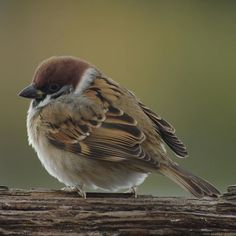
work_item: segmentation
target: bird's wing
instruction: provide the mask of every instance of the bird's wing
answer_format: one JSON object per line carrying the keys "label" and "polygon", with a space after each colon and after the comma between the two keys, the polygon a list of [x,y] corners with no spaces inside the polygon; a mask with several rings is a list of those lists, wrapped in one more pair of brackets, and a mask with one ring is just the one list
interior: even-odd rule
{"label": "bird's wing", "polygon": [[86,158],[92,158],[109,161],[120,161],[131,160],[151,164],[156,164],[156,161],[151,158],[142,148],[142,144],[146,138],[143,132],[137,127],[137,123],[135,119],[117,107],[113,106],[113,102],[122,96],[122,92],[114,82],[103,78],[98,78],[82,95],[76,96],[65,96],[58,99],[42,110],[41,116],[47,126],[48,131],[46,135],[51,144],[60,149],[77,154]]}
{"label": "bird's wing", "polygon": [[186,157],[188,154],[185,146],[181,140],[176,136],[174,127],[169,123],[162,118],[151,110],[151,109],[147,107],[143,104],[140,101],[139,104],[142,109],[146,115],[150,118],[154,125],[156,131],[167,145],[174,151],[177,156],[182,157]]}

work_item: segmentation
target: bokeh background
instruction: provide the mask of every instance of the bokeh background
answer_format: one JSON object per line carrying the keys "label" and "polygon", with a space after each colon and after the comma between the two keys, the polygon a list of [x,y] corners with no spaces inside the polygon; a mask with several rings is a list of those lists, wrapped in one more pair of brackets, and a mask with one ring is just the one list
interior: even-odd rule
{"label": "bokeh background", "polygon": [[[179,1],[97,0],[80,0],[74,1],[48,0],[36,1],[0,0],[0,106],[1,110],[0,121],[0,185],[21,188],[41,187],[52,188],[59,188],[63,186],[45,172],[32,148],[27,143],[25,120],[29,102],[17,96],[18,92],[30,82],[36,66],[41,60],[54,55],[71,55],[83,58],[91,62],[112,78],[134,91],[142,101],[169,121],[176,127],[177,133],[187,145],[190,156],[185,161],[172,156],[179,163],[196,174],[207,179],[223,191],[231,184],[236,184],[236,143],[236,109],[235,105],[236,93],[236,1],[200,1]],[[139,192],[161,195],[187,195],[179,187],[160,175],[151,175],[140,188]]]}

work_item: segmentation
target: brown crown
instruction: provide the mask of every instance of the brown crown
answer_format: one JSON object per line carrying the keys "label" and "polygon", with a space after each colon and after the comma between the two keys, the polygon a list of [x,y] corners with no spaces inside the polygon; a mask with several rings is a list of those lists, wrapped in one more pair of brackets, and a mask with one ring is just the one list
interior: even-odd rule
{"label": "brown crown", "polygon": [[65,56],[62,56],[58,57],[52,57],[43,61],[38,67],[35,72],[34,78],[33,79],[33,83],[38,89],[42,89],[50,84],[51,84],[55,83],[63,86],[64,85],[71,85],[75,88],[79,82],[85,70],[92,66],[90,66],[90,64],[84,61],[74,57]]}

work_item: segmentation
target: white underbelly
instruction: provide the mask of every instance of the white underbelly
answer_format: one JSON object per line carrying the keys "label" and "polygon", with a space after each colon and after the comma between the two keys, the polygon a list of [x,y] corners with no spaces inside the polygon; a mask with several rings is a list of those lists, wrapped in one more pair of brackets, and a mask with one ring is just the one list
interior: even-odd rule
{"label": "white underbelly", "polygon": [[149,175],[146,173],[137,172],[129,168],[126,162],[121,163],[98,160],[95,160],[91,158],[87,158],[57,149],[50,144],[44,142],[40,147],[36,148],[37,153],[39,158],[41,162],[45,168],[49,173],[67,186],[80,186],[84,185],[85,187],[93,189],[100,189],[112,191],[118,191],[118,190],[131,188],[131,187],[140,185],[145,179]]}

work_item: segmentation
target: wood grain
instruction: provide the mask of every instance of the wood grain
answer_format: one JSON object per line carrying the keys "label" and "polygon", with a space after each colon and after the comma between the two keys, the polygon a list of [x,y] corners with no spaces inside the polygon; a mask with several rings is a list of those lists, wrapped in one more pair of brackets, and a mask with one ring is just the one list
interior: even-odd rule
{"label": "wood grain", "polygon": [[230,186],[227,192],[218,199],[212,198],[197,199],[191,198],[169,197],[157,197],[146,195],[141,195],[135,199],[131,194],[107,193],[87,193],[87,199],[80,198],[77,193],[70,193],[57,190],[47,190],[41,189],[27,190],[9,189],[4,186],[0,186],[0,235],[41,235],[45,236],[50,235],[93,235],[97,236],[104,235],[232,235],[236,235],[236,186]]}

